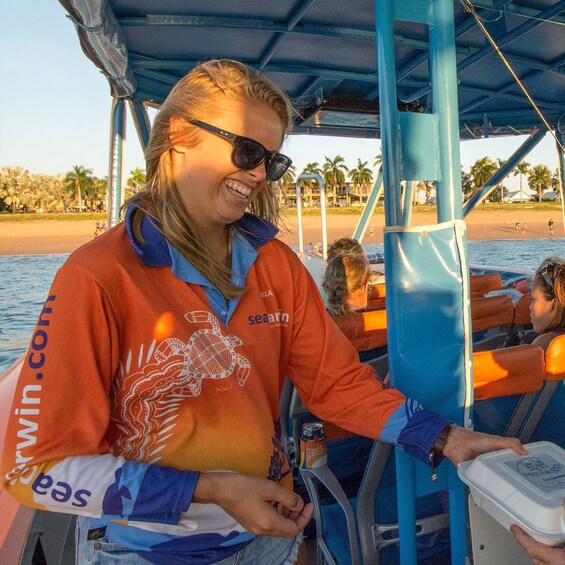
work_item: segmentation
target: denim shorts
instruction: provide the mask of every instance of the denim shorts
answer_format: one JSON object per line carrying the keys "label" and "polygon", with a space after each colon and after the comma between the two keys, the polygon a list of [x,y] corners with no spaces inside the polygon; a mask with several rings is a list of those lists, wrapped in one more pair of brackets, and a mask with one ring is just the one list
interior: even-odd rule
{"label": "denim shorts", "polygon": [[150,565],[150,562],[146,560],[130,549],[110,541],[105,537],[101,537],[95,540],[87,540],[87,533],[92,527],[90,520],[87,518],[79,516],[77,520],[75,533],[76,549],[76,565]]}
{"label": "denim shorts", "polygon": [[216,565],[254,565],[266,563],[273,565],[290,565],[294,564],[298,556],[298,551],[303,539],[303,534],[299,533],[296,537],[290,538],[258,536],[243,549],[229,558],[217,562]]}
{"label": "denim shorts", "polygon": [[[76,529],[76,565],[142,565],[151,563],[133,551],[116,543],[110,541],[104,537],[94,540],[87,540],[87,533],[91,526],[88,518],[78,517]],[[299,547],[303,539],[303,534],[301,533],[292,538],[258,536],[244,548],[230,557],[216,563],[219,565],[256,565],[260,563],[268,563],[272,565],[293,565],[297,559]]]}

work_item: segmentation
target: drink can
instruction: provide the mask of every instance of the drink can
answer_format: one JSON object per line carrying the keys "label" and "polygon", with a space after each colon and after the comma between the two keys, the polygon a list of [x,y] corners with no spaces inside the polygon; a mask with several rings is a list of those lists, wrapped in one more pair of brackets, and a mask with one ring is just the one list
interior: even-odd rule
{"label": "drink can", "polygon": [[301,455],[300,466],[307,468],[314,468],[323,466],[327,464],[327,440],[323,424],[320,422],[304,423],[300,443],[300,449]]}

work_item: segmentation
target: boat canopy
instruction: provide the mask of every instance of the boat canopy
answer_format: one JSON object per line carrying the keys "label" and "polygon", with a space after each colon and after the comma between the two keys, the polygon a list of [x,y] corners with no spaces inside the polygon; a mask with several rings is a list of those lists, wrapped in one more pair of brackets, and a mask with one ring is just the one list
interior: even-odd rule
{"label": "boat canopy", "polygon": [[[159,106],[177,80],[203,60],[213,58],[235,58],[263,72],[286,91],[299,111],[293,133],[323,134],[356,137],[381,137],[374,2],[369,0],[280,0],[273,2],[254,0],[221,2],[208,0],[59,0],[75,23],[84,53],[106,74],[113,97],[131,100],[136,105]],[[552,128],[565,131],[565,0],[453,0],[460,139],[470,139],[500,135],[528,134],[535,128],[548,129],[481,30],[475,17],[464,7],[471,5]],[[401,1],[395,11],[394,36],[398,108],[403,110],[426,113],[431,109],[430,49],[429,28],[424,22],[404,21]],[[405,20],[414,19],[407,13]]]}

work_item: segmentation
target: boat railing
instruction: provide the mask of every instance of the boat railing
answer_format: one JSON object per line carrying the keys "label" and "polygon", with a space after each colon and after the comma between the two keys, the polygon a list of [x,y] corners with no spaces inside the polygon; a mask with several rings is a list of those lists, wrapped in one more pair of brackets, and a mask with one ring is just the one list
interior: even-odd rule
{"label": "boat railing", "polygon": [[328,244],[327,231],[326,188],[323,178],[320,174],[300,174],[296,181],[296,196],[297,218],[299,241],[299,252],[303,254],[304,250],[303,219],[302,218],[302,201],[301,188],[300,184],[302,180],[316,180],[318,183],[320,191],[320,202],[322,241],[322,254],[324,261],[327,259],[327,250]]}

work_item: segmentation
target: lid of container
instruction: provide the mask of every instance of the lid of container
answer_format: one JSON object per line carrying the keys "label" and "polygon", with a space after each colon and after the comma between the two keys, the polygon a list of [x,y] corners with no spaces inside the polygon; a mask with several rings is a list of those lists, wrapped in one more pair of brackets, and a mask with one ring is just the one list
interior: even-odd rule
{"label": "lid of container", "polygon": [[502,450],[481,455],[474,460],[459,464],[458,473],[463,482],[474,488],[516,519],[517,523],[533,531],[551,535],[565,535],[565,512],[562,507],[565,496],[565,450],[550,442],[537,442],[524,445],[528,452],[528,456],[521,456],[509,449]]}

